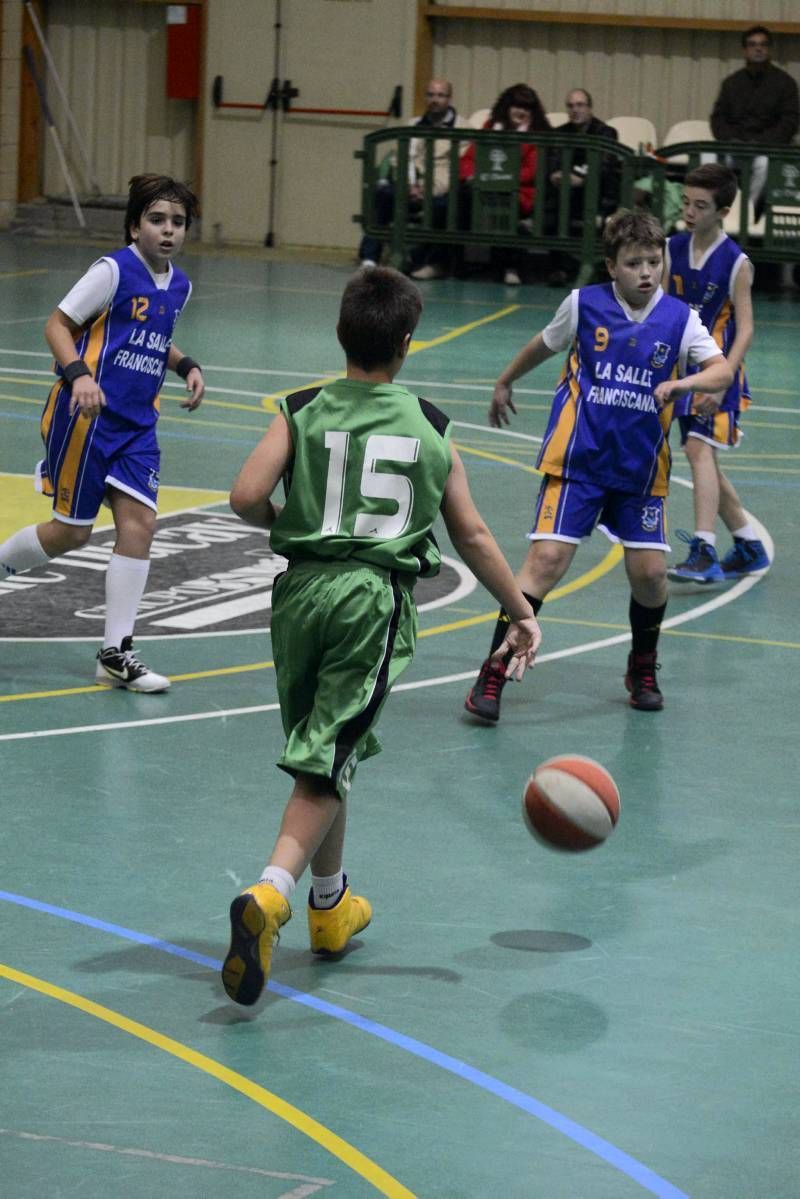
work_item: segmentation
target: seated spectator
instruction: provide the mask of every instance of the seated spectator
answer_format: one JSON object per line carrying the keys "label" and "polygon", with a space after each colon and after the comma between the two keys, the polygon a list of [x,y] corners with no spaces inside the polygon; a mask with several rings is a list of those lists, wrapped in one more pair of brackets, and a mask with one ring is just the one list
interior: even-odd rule
{"label": "seated spectator", "polygon": [[[585,89],[577,88],[568,93],[565,102],[570,121],[557,127],[556,132],[567,134],[600,136],[615,141],[619,140],[617,131],[594,116],[592,96]],[[601,158],[600,175],[600,213],[604,218],[619,207],[620,174],[618,161],[611,154]],[[570,225],[583,219],[583,192],[588,171],[586,150],[577,149],[573,156],[570,178]],[[552,150],[549,157],[548,230],[554,233],[557,228],[559,194],[562,178],[559,150]],[[564,287],[575,275],[579,265],[573,257],[560,251],[553,251],[550,256],[548,282],[549,286]]]}
{"label": "seated spectator", "polygon": [[[468,128],[468,122],[459,116],[452,104],[452,85],[447,80],[431,79],[426,90],[427,111],[410,123],[421,128]],[[434,141],[433,162],[433,222],[435,227],[443,227],[446,221],[447,197],[450,185],[449,162],[451,142],[448,138]],[[425,279],[440,277],[446,273],[449,251],[448,246],[415,246],[410,253],[410,271],[414,278]],[[413,138],[409,147],[409,212],[421,211],[424,183],[426,138]],[[375,214],[378,225],[388,226],[393,219],[395,203],[395,185],[391,178],[379,179],[375,199]],[[373,266],[381,260],[384,239],[365,234],[358,249],[361,266]]]}
{"label": "seated spectator", "polygon": [[[800,126],[800,107],[797,84],[791,76],[771,63],[771,34],[765,26],[755,25],[742,35],[745,58],[745,66],[724,79],[710,117],[711,130],[716,140],[773,145],[790,145]],[[768,156],[758,155],[753,159],[750,183],[750,198],[758,214],[762,208],[768,165]],[[737,166],[735,160],[728,159],[728,165]]]}
{"label": "seated spectator", "polygon": [[[537,93],[527,85],[520,83],[507,88],[497,99],[483,128],[515,132],[545,131],[551,128]],[[535,182],[537,162],[537,149],[535,144],[525,142],[521,147],[519,202],[519,214],[521,221],[531,217],[535,197]],[[499,247],[491,252],[502,273],[505,285],[516,286],[521,283],[521,254],[515,248]],[[460,160],[460,177],[463,183],[469,183],[475,175],[475,142],[467,147]],[[471,196],[468,189],[463,192],[461,211],[463,224],[468,225],[471,205]]]}

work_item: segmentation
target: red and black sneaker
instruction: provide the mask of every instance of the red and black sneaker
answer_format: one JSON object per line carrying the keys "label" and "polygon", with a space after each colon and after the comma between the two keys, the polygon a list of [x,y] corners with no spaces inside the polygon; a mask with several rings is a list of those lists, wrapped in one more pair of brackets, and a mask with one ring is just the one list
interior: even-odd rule
{"label": "red and black sneaker", "polygon": [[505,672],[507,667],[501,662],[497,663],[488,657],[482,665],[477,679],[466,698],[464,707],[469,713],[487,722],[496,723],[499,719],[501,694],[506,681]]}
{"label": "red and black sneaker", "polygon": [[657,682],[656,673],[660,668],[655,652],[639,654],[629,653],[624,685],[630,694],[629,704],[638,710],[647,711],[657,711],[663,709],[663,696]]}

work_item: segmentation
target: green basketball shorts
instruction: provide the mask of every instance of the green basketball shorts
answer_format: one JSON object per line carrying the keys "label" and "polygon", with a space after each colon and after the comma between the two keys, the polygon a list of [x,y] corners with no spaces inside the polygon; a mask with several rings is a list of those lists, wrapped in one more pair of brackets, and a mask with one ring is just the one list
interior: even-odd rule
{"label": "green basketball shorts", "polygon": [[301,772],[329,778],[341,799],[347,797],[358,762],[381,751],[381,745],[373,730],[391,687],[412,660],[417,634],[417,613],[407,576],[350,560],[333,562],[303,560],[277,579],[273,592],[272,641],[281,714],[287,741],[278,765],[293,776]]}

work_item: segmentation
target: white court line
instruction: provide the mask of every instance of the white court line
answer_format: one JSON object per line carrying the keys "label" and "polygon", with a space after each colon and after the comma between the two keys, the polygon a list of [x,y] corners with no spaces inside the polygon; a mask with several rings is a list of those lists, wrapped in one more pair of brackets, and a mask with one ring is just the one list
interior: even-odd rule
{"label": "white court line", "polygon": [[[247,368],[205,364],[202,371],[217,371],[224,374],[238,374],[305,379],[316,379],[339,372],[344,373],[342,368],[338,367],[331,371],[306,372],[258,368]],[[490,384],[453,383],[436,380],[420,380],[403,377],[401,381],[405,386],[450,391],[478,391],[490,396]],[[765,405],[758,403],[751,406],[750,413],[800,414],[800,409]],[[552,396],[553,387],[540,389],[522,387],[514,385],[514,394],[520,396]],[[12,350],[0,347],[0,354],[53,359],[53,355],[45,352]],[[37,376],[53,376],[53,372],[0,366],[0,372]],[[228,391],[231,395],[262,396],[262,392],[234,391],[230,389],[206,387],[207,391]],[[507,430],[494,430],[514,436],[526,436]],[[169,380],[166,386],[183,387]],[[774,394],[796,394],[792,392],[774,391]],[[771,389],[760,389],[765,393]]]}
{"label": "white court line", "polygon": [[[0,742],[26,740],[52,736],[74,735],[185,723],[197,720],[218,719],[276,711],[280,708],[277,703],[266,704],[167,717],[50,729],[0,735]],[[739,580],[732,588],[699,606],[663,622],[662,629],[672,628],[726,605],[755,586],[762,576],[758,575]],[[620,634],[536,657],[538,667],[547,662],[553,661],[630,641],[630,632]],[[408,691],[475,679],[474,667],[468,671],[399,684],[392,687],[393,692]],[[755,522],[771,556],[774,549],[771,539],[759,522]]]}
{"label": "white court line", "polygon": [[[195,720],[218,719],[278,710],[279,704],[267,704],[143,720],[39,730],[0,735],[0,742],[34,739],[51,736],[75,735],[190,722]],[[730,588],[710,599],[706,603],[670,618],[662,623],[662,629],[673,628],[727,605],[754,587],[766,572],[741,579]],[[606,647],[629,642],[630,632],[620,634],[536,657],[538,665]],[[398,684],[392,690],[396,692],[449,684],[473,679],[476,671],[472,669],[465,672]],[[747,517],[752,521],[772,560],[774,556],[774,543],[765,526],[751,514],[746,512]],[[671,482],[692,489],[691,480],[672,477]],[[517,436],[536,440],[532,435],[518,434]],[[143,638],[140,640],[154,640],[158,638]]]}
{"label": "white court line", "polygon": [[304,1199],[325,1187],[333,1186],[335,1181],[299,1174],[267,1170],[262,1168],[231,1164],[200,1158],[193,1158],[132,1147],[122,1147],[100,1142],[73,1140],[56,1136],[0,1128],[0,1135],[25,1141],[49,1143],[130,1157],[135,1157],[181,1165],[256,1175],[282,1181],[297,1182],[305,1184],[281,1195],[277,1199]]}

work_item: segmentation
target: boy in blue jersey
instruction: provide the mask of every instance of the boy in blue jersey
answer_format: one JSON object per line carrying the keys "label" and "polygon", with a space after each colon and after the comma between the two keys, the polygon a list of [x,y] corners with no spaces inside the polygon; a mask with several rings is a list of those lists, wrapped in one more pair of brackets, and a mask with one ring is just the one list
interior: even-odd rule
{"label": "boy in blue jersey", "polygon": [[[736,197],[737,181],[732,170],[714,162],[689,172],[684,181],[683,216],[687,231],[671,236],[666,249],[663,288],[695,309],[726,357],[734,378],[729,390],[712,401],[702,393],[690,393],[675,404],[675,416],[679,421],[682,443],[691,468],[694,487],[694,537],[678,532],[690,544],[687,559],[667,571],[670,579],[704,584],[762,571],[769,566],[769,558],[733,486],[719,467],[718,453],[735,448],[740,439],[739,412],[748,406],[750,399],[743,359],[753,337],[752,263],[722,228],[722,222]],[[720,563],[717,555],[715,526],[718,514],[733,536],[733,546]]]}
{"label": "boy in blue jersey", "polygon": [[[713,393],[729,386],[732,377],[727,363],[694,311],[664,293],[660,285],[665,237],[659,224],[649,215],[622,211],[608,220],[604,233],[605,262],[613,282],[573,290],[561,304],[553,320],[522,349],[497,380],[489,413],[491,426],[508,425],[513,382],[555,354],[568,350],[536,466],[544,473],[529,539],[532,544],[516,579],[535,611],[568,569],[578,545],[597,526],[613,541],[621,543],[631,592],[629,611],[632,639],[625,680],[632,707],[646,711],[660,710],[664,701],[656,679],[656,648],[667,599],[665,505],[670,467],[668,436],[673,400],[699,384]],[[505,680],[494,656],[509,617],[501,608],[490,652],[465,702],[466,710],[488,723],[499,720],[501,693]],[[692,379],[680,378],[691,364],[700,369]]]}
{"label": "boy in blue jersey", "polygon": [[156,438],[160,391],[168,367],[185,380],[189,397],[180,406],[194,411],[203,399],[204,383],[200,366],[176,347],[173,338],[175,324],[192,291],[188,278],[171,264],[197,211],[197,200],[188,187],[168,177],[150,174],[131,178],[125,220],[126,248],[96,261],[51,314],[44,333],[56,360],[56,376],[40,424],[46,455],[37,468],[37,488],[53,498],[53,519],[21,529],[0,546],[0,577],[32,569],[87,543],[102,502],[110,505],[117,535],[106,573],[106,614],[103,646],[96,657],[96,683],[145,693],[167,691],[170,680],[146,667],[133,652],[133,626],[149,572],[149,554],[156,521],[160,454]]}
{"label": "boy in blue jersey", "polygon": [[[345,288],[336,332],[347,359],[346,379],[291,395],[242,469],[231,494],[231,507],[250,524],[271,530],[271,546],[290,561],[273,592],[271,637],[286,745],[278,763],[295,781],[269,861],[258,882],[236,897],[230,906],[231,942],[221,973],[226,992],[239,1005],[255,1004],[268,980],[275,939],[291,914],[290,901],[301,874],[311,864],[311,888],[307,909],[310,944],[314,953],[336,955],[370,922],[373,910],[366,898],[352,894],[342,867],[347,800],[356,764],[381,750],[373,729],[389,691],[413,656],[418,622],[412,592],[417,577],[436,574],[441,556],[431,527],[440,510],[456,551],[510,613],[496,657],[510,654],[503,673],[518,679],[531,664],[541,638],[538,624],[492,536],[472,502],[463,465],[450,439],[451,422],[438,408],[392,381],[404,362],[423,304],[417,286],[393,269],[376,267],[358,272]],[[287,503],[280,509],[270,497],[283,476]]]}

